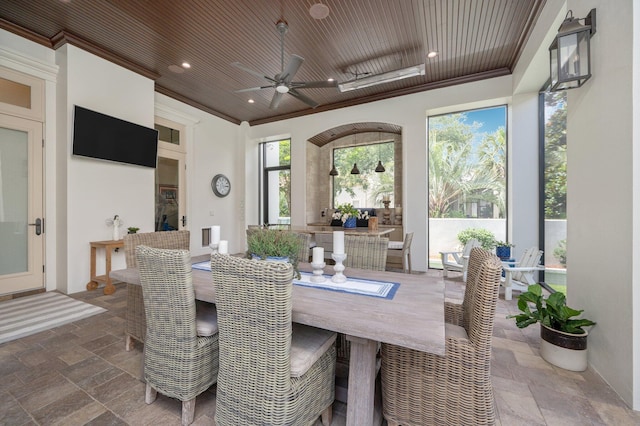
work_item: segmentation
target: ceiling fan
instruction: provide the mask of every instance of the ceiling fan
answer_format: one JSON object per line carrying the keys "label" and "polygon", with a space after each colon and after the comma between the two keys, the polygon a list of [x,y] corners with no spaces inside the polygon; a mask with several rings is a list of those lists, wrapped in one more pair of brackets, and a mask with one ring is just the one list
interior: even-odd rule
{"label": "ceiling fan", "polygon": [[303,57],[293,54],[291,55],[286,68],[284,66],[284,35],[288,30],[288,26],[287,22],[283,20],[279,20],[276,24],[276,28],[280,34],[281,66],[281,72],[273,77],[270,77],[245,67],[238,62],[231,63],[231,65],[244,71],[262,78],[263,78],[271,83],[267,85],[238,90],[235,93],[254,91],[269,88],[274,88],[276,89],[270,105],[270,109],[276,109],[285,93],[289,94],[313,108],[317,107],[319,103],[297,91],[297,89],[310,88],[334,88],[338,86],[337,81],[315,81],[303,82],[293,81],[294,76],[304,61]]}

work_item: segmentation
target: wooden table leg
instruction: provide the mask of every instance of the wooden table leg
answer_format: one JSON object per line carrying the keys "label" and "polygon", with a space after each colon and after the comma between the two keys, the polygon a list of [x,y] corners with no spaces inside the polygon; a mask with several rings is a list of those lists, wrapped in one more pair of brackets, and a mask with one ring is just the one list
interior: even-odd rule
{"label": "wooden table leg", "polygon": [[90,280],[87,284],[86,286],[87,290],[94,290],[98,287],[99,283],[93,279],[96,277],[96,247],[91,246],[91,250],[90,271]]}
{"label": "wooden table leg", "polygon": [[111,266],[112,262],[111,259],[111,255],[112,247],[107,246],[105,252],[106,260],[106,264],[105,275],[106,279],[105,286],[103,291],[105,295],[110,295],[116,292],[115,286],[112,283],[111,279],[109,275],[111,271]]}
{"label": "wooden table leg", "polygon": [[356,426],[373,425],[374,419],[374,403],[376,371],[376,356],[378,344],[374,341],[353,336],[347,335],[347,339],[351,342],[349,373],[349,381],[347,411],[347,417],[346,422],[347,426]]}

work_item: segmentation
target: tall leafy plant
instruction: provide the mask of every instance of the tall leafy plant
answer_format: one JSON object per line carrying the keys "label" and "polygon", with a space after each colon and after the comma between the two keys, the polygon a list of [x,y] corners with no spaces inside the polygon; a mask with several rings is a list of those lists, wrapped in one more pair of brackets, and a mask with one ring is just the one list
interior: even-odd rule
{"label": "tall leafy plant", "polygon": [[529,286],[527,291],[520,294],[518,301],[518,307],[523,313],[506,317],[509,318],[515,318],[517,327],[524,328],[535,323],[539,322],[552,329],[572,334],[585,334],[583,327],[595,325],[596,323],[588,319],[583,318],[573,319],[571,318],[582,314],[583,310],[577,310],[566,306],[566,298],[564,294],[560,292],[556,292],[552,294],[547,298],[543,298],[542,287],[538,284],[534,284]]}

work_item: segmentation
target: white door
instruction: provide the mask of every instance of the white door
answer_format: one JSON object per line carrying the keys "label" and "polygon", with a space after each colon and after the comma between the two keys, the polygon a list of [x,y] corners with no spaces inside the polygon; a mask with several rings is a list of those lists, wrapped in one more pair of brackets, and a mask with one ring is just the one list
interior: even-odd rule
{"label": "white door", "polygon": [[7,294],[42,288],[44,287],[44,236],[45,226],[43,214],[43,151],[42,124],[31,120],[0,114],[0,294]]}

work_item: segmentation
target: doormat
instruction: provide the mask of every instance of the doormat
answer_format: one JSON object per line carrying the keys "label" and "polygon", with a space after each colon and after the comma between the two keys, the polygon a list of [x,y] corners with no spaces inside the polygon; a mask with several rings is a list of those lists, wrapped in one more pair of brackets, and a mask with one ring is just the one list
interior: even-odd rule
{"label": "doormat", "polygon": [[13,299],[0,303],[0,344],[53,328],[100,313],[107,312],[104,308],[83,302],[62,294],[54,292],[47,292],[30,296]]}

